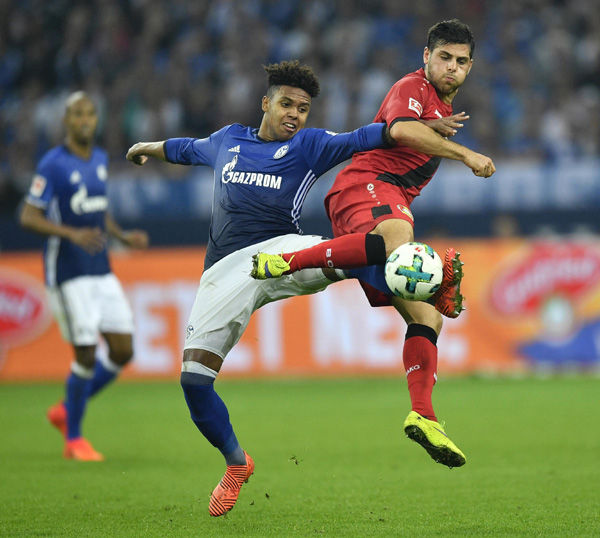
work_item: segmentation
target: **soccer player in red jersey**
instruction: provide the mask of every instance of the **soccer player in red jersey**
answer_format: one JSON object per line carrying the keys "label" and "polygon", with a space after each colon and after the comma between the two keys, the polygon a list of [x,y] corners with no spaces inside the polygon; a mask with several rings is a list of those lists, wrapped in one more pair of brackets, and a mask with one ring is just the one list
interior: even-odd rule
{"label": "soccer player in red jersey", "polygon": [[[355,154],[351,163],[339,173],[325,200],[325,206],[336,238],[304,250],[278,255],[261,254],[256,256],[253,274],[254,278],[269,278],[311,267],[328,267],[347,269],[376,265],[383,266],[387,258],[398,246],[414,240],[414,220],[409,205],[430,181],[443,157],[461,161],[478,177],[488,178],[496,171],[490,158],[449,140],[421,121],[453,116],[452,101],[469,73],[473,64],[474,38],[468,26],[455,19],[441,22],[430,28],[423,58],[425,67],[407,75],[393,85],[373,121],[387,123],[395,146],[390,149],[378,149]],[[453,318],[461,314],[463,297],[460,293],[461,263],[456,252],[451,248],[446,251],[443,284],[429,302],[412,302],[383,293],[362,279],[361,284],[372,306],[392,305],[398,310],[408,325],[403,353],[412,409],[404,424],[406,435],[422,445],[435,460],[450,467],[463,465],[466,461],[463,453],[450,441],[437,421],[431,401],[432,391],[437,378],[437,339],[442,327],[442,315]],[[461,112],[445,134],[451,137],[468,117]]]}

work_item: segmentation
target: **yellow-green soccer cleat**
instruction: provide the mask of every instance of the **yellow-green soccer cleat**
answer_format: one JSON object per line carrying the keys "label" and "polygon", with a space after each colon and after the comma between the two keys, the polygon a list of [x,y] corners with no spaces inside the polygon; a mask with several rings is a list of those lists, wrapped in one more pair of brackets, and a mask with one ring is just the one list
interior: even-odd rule
{"label": "yellow-green soccer cleat", "polygon": [[404,422],[404,431],[409,438],[422,446],[436,462],[447,466],[450,468],[463,466],[466,462],[466,457],[462,452],[449,438],[442,427],[439,423],[425,418],[414,411],[411,411]]}
{"label": "yellow-green soccer cleat", "polygon": [[264,280],[271,278],[280,278],[285,272],[290,270],[290,266],[281,255],[262,253],[253,255],[253,268],[250,275],[255,279]]}

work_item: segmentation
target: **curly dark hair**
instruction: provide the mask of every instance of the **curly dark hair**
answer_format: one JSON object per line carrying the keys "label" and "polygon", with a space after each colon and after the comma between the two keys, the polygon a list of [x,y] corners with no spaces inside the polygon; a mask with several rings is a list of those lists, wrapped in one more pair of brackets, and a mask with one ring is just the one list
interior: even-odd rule
{"label": "curly dark hair", "polygon": [[449,44],[465,44],[470,46],[470,59],[474,56],[475,42],[473,34],[468,26],[457,19],[452,19],[437,23],[429,29],[427,48],[431,51],[438,46]]}
{"label": "curly dark hair", "polygon": [[312,68],[306,65],[301,65],[297,59],[296,61],[283,61],[277,64],[271,64],[263,67],[268,76],[268,83],[267,96],[271,97],[280,86],[284,85],[299,88],[307,92],[313,98],[317,97],[320,92],[320,85],[317,77]]}

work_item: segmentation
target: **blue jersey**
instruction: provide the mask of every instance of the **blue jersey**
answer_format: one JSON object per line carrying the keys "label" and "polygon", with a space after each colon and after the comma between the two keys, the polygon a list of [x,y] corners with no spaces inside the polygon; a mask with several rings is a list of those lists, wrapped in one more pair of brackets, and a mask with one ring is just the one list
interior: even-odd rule
{"label": "blue jersey", "polygon": [[[70,152],[66,146],[62,145],[49,150],[39,162],[34,179],[26,200],[30,204],[44,210],[47,218],[53,222],[75,227],[97,227],[105,231],[105,215],[108,203],[106,188],[108,157],[104,149],[94,148],[88,161]],[[102,251],[93,255],[71,242],[52,235],[46,242],[44,253],[45,278],[47,286],[54,286],[76,277],[90,275],[102,275],[111,272],[106,248]]]}
{"label": "blue jersey", "polygon": [[164,145],[167,160],[173,163],[188,165],[209,165],[215,170],[214,191],[211,221],[205,265],[206,269],[222,258],[240,249],[281,235],[293,233],[300,234],[299,219],[306,195],[319,176],[352,156],[355,152],[386,147],[384,133],[385,123],[366,125],[350,133],[338,134],[320,129],[302,129],[289,140],[268,142],[257,136],[258,129],[235,124],[227,126],[204,139],[178,138],[167,140]]}

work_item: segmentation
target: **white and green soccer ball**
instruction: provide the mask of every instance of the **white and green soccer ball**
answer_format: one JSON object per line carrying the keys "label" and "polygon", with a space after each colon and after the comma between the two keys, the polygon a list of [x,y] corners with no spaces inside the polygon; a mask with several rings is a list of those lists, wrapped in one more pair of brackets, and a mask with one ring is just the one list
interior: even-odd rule
{"label": "white and green soccer ball", "polygon": [[388,286],[395,295],[410,301],[424,301],[430,298],[440,287],[443,276],[443,265],[440,256],[428,245],[417,242],[412,242],[401,245],[390,254],[385,265],[385,279]]}

